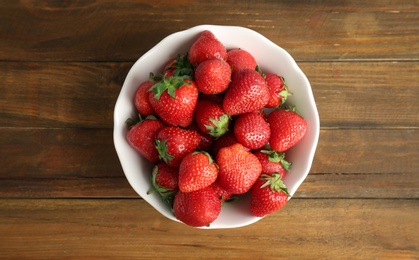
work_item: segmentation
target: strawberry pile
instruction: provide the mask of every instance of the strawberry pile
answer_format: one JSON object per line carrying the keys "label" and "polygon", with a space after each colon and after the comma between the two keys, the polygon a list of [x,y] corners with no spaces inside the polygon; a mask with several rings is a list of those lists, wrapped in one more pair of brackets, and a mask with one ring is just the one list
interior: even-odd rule
{"label": "strawberry pile", "polygon": [[[283,105],[287,98],[288,90],[283,77],[272,73],[263,73],[252,54],[242,49],[228,49],[209,31],[203,31],[190,47],[187,53],[168,58],[163,70],[157,74],[150,73],[150,79],[139,85],[135,94],[134,105],[139,115],[139,121],[131,122],[126,138],[130,145],[140,154],[155,165],[151,175],[153,190],[157,191],[172,210],[176,218],[188,225],[196,227],[209,225],[219,216],[223,202],[230,200],[237,195],[250,193],[250,212],[255,216],[261,217],[272,213],[283,207],[288,200],[289,193],[282,180],[287,173],[291,164],[285,160],[285,152],[300,141],[306,133],[307,127],[306,121],[292,109],[285,109]],[[273,111],[267,114],[268,108]]]}

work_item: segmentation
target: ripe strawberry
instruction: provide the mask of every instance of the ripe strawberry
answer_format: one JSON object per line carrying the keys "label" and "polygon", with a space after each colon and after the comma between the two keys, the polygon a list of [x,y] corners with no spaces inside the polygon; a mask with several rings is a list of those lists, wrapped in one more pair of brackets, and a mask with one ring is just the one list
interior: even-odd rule
{"label": "ripe strawberry", "polygon": [[225,48],[222,43],[218,40],[212,32],[205,30],[199,35],[197,40],[192,44],[189,50],[189,60],[191,64],[195,67],[199,65],[202,61],[210,59],[219,59],[226,60],[227,56],[227,52]]}
{"label": "ripe strawberry", "polygon": [[175,217],[187,225],[195,227],[209,226],[219,215],[221,211],[221,204],[216,192],[212,186],[207,187],[196,191],[186,193],[181,191],[178,192],[175,197],[173,206],[173,210]]}
{"label": "ripe strawberry", "polygon": [[231,70],[229,64],[223,60],[215,59],[210,59],[202,62],[198,65],[195,71],[195,80],[198,88],[202,93],[207,94],[217,94],[225,91],[229,85],[231,78]]}
{"label": "ripe strawberry", "polygon": [[287,162],[285,159],[285,153],[273,151],[274,150],[260,150],[262,149],[255,151],[253,154],[258,158],[261,163],[262,167],[262,174],[270,174],[276,172],[280,174],[282,179],[283,178],[289,169],[291,165],[291,163]]}
{"label": "ripe strawberry", "polygon": [[198,190],[206,187],[210,185],[217,179],[218,173],[218,167],[213,161],[212,157],[207,153],[202,151],[200,152],[193,152],[185,156],[181,162],[179,170],[179,189],[183,192],[190,192]]}
{"label": "ripe strawberry", "polygon": [[245,69],[251,69],[255,70],[257,65],[256,61],[252,54],[242,49],[232,49],[227,52],[227,62],[230,66],[232,70],[233,73],[240,70]]}
{"label": "ripe strawberry", "polygon": [[279,106],[285,103],[289,94],[287,84],[286,86],[284,78],[275,74],[269,73],[265,75],[265,80],[269,88],[270,96],[268,103],[267,102],[266,107],[271,108]]}
{"label": "ripe strawberry", "polygon": [[146,117],[150,115],[157,115],[153,108],[152,107],[148,97],[148,92],[149,90],[155,83],[149,80],[140,84],[135,93],[134,101],[134,105],[137,111],[141,116]]}
{"label": "ripe strawberry", "polygon": [[199,100],[196,107],[195,114],[195,120],[199,128],[202,132],[210,135],[217,138],[221,136],[227,132],[229,128],[230,118],[224,111],[221,105],[210,101],[204,100]]}
{"label": "ripe strawberry", "polygon": [[137,151],[148,160],[152,162],[157,162],[159,159],[159,155],[157,150],[154,145],[154,140],[157,134],[161,129],[165,127],[162,121],[151,116],[142,121],[132,126],[127,133],[126,136],[128,143]]}
{"label": "ripe strawberry", "polygon": [[253,186],[251,190],[251,199],[250,204],[251,211],[254,216],[261,217],[265,216],[274,212],[280,209],[287,203],[289,195],[286,187],[281,178],[281,175],[277,173],[273,173],[269,174],[262,174]]}
{"label": "ripe strawberry", "polygon": [[283,152],[287,150],[296,144],[302,139],[305,134],[307,130],[307,123],[304,118],[303,118],[294,111],[296,110],[284,110],[275,110],[269,114],[267,120],[270,125],[272,134],[269,143],[272,149],[279,152]]}
{"label": "ripe strawberry", "polygon": [[183,55],[179,54],[178,54],[176,58],[173,58],[168,61],[163,70],[163,75],[167,78],[174,76],[188,76],[193,77],[194,71],[194,69],[188,58],[188,54]]}
{"label": "ripe strawberry", "polygon": [[191,80],[180,77],[171,77],[167,79],[164,78],[150,89],[149,96],[150,103],[155,111],[166,124],[173,126],[187,127],[192,121],[194,112],[197,102],[199,93],[195,83]]}
{"label": "ripe strawberry", "polygon": [[261,115],[256,112],[250,112],[243,114],[239,115],[235,123],[234,128],[234,133],[238,141],[244,146],[251,149],[257,149],[262,147],[268,143],[271,133],[269,125]]}
{"label": "ripe strawberry", "polygon": [[230,132],[227,132],[223,135],[216,139],[215,140],[212,146],[212,150],[215,157],[222,148],[230,146],[234,144],[239,143],[236,137],[235,136],[233,131],[228,131]]}
{"label": "ripe strawberry", "polygon": [[260,175],[262,170],[262,167],[257,157],[245,149],[241,144],[239,143],[223,148],[219,151],[216,157],[216,162],[219,167],[218,182],[224,189],[235,194],[242,194],[250,190],[250,189]]}
{"label": "ripe strawberry", "polygon": [[160,162],[154,166],[152,173],[152,183],[154,188],[160,195],[164,201],[172,207],[175,194],[178,192],[178,180],[179,172],[178,174],[179,169],[175,167],[172,167],[163,162]]}
{"label": "ripe strawberry", "polygon": [[220,200],[221,203],[225,202],[225,201],[230,199],[233,195],[233,193],[227,191],[223,188],[221,186],[217,180],[215,182],[210,185],[214,188],[217,195]]}
{"label": "ripe strawberry", "polygon": [[200,142],[200,135],[195,131],[183,129],[178,127],[169,126],[161,129],[157,134],[155,141],[155,145],[159,154],[159,158],[171,166],[178,167],[185,156],[190,153],[194,151],[198,146]]}
{"label": "ripe strawberry", "polygon": [[269,99],[269,89],[264,79],[261,74],[254,70],[247,69],[245,70],[241,70],[237,72],[232,74],[232,80],[229,87],[225,92],[225,96],[223,102],[223,108],[226,113],[232,116],[245,113],[250,112],[261,109],[265,106]]}
{"label": "ripe strawberry", "polygon": [[196,122],[197,121],[193,121],[186,129],[195,131],[199,133],[200,135],[200,143],[198,147],[202,150],[206,151],[210,149],[213,143],[214,139],[211,135],[204,133],[200,130]]}

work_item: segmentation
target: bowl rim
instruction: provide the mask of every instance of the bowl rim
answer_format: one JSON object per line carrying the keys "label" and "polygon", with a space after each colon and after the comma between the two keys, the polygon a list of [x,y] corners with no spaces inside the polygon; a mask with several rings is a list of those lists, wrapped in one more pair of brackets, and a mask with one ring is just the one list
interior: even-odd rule
{"label": "bowl rim", "polygon": [[[287,51],[270,40],[258,32],[248,28],[239,26],[202,24],[181,31],[175,32],[165,37],[149,50],[139,57],[131,67],[127,74],[115,104],[114,113],[114,120],[113,139],[116,152],[125,176],[129,183],[136,193],[161,214],[168,218],[177,222],[181,222],[172,215],[168,214],[168,210],[157,206],[151,201],[149,196],[145,196],[144,191],[139,189],[130,176],[127,174],[128,168],[126,161],[121,158],[124,153],[124,149],[120,146],[121,142],[126,142],[124,129],[125,125],[125,120],[119,112],[119,108],[127,101],[123,97],[124,92],[129,88],[130,80],[135,72],[135,68],[145,59],[149,56],[154,54],[154,52],[175,38],[187,35],[191,38],[205,30],[224,32],[231,30],[245,34],[249,34],[261,41],[265,44],[280,51],[282,55],[287,56],[286,61],[290,67],[298,76],[306,87],[307,86],[306,92],[312,119],[311,123],[310,138],[311,143],[309,152],[307,152],[306,163],[303,171],[305,171],[304,178],[300,178],[295,184],[293,189],[290,190],[290,200],[291,198],[308,175],[312,165],[319,138],[320,130],[320,120],[312,89],[307,77],[299,67],[294,59]],[[254,216],[238,224],[226,225],[218,224],[207,227],[198,227],[205,229],[228,228],[235,228],[245,226],[256,222],[264,217],[255,217]]]}

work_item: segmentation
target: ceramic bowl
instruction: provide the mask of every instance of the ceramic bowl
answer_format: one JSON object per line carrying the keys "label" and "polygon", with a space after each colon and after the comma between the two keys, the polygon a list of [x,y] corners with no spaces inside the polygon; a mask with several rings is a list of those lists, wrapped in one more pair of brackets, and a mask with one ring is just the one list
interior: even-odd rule
{"label": "ceramic bowl", "polygon": [[[224,44],[227,49],[241,48],[251,53],[256,59],[258,64],[264,72],[275,73],[284,77],[292,94],[286,102],[290,105],[295,105],[300,113],[306,120],[308,124],[308,130],[303,139],[286,153],[287,160],[293,163],[291,170],[283,180],[288,188],[291,198],[295,193],[310,171],[318,140],[320,127],[318,113],[309,81],[289,53],[260,34],[250,29],[234,26],[201,25],[169,35],[137,60],[128,73],[115,106],[114,113],[114,145],[124,172],[128,181],[137,194],[147,202],[156,210],[169,219],[180,222],[175,217],[167,205],[163,203],[157,192],[147,194],[151,186],[150,177],[152,165],[140,156],[137,152],[133,150],[127,142],[125,136],[127,132],[126,119],[135,116],[136,112],[133,103],[134,94],[139,84],[148,79],[150,72],[160,72],[168,59],[175,56],[179,53],[184,54],[202,31],[209,30]],[[222,210],[218,218],[208,227],[202,228],[235,228],[245,226],[258,221],[262,218],[251,216],[249,202],[249,196],[245,196],[235,202],[223,205]]]}

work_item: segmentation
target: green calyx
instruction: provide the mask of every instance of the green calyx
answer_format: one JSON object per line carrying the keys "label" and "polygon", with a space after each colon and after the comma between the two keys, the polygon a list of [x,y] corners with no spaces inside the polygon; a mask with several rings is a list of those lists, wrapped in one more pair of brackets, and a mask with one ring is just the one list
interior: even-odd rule
{"label": "green calyx", "polygon": [[155,146],[158,152],[159,156],[160,159],[167,163],[173,159],[175,157],[168,153],[168,148],[166,142],[166,140],[160,140],[156,139],[154,143],[155,143]]}
{"label": "green calyx", "polygon": [[185,85],[190,85],[190,83],[184,80],[191,78],[188,76],[174,76],[172,77],[166,78],[164,77],[159,81],[152,86],[149,91],[151,91],[154,93],[154,97],[158,100],[162,94],[166,91],[167,91],[170,96],[174,99],[176,98],[176,90]]}
{"label": "green calyx", "polygon": [[269,187],[272,191],[281,192],[281,191],[285,193],[287,196],[291,196],[290,195],[288,192],[287,188],[284,183],[282,179],[281,180],[281,175],[278,173],[273,173],[271,176],[266,174],[262,174],[260,177],[261,180],[265,181],[261,188]]}
{"label": "green calyx", "polygon": [[178,77],[179,76],[187,76],[192,77],[193,75],[194,69],[188,58],[188,53],[187,53],[184,55],[179,54],[178,53],[177,58],[173,63],[168,69],[175,69],[174,74],[174,76]]}
{"label": "green calyx", "polygon": [[217,120],[213,118],[209,118],[209,121],[214,125],[205,125],[208,131],[208,135],[209,134],[212,136],[217,138],[223,135],[228,131],[229,127],[230,117],[226,114],[224,114],[220,116],[218,120]]}
{"label": "green calyx", "polygon": [[284,77],[280,76],[281,79],[283,83],[283,90],[278,94],[282,97],[281,99],[281,103],[280,105],[284,104],[286,101],[288,97],[289,96],[293,94],[289,92],[288,87],[285,81]]}
{"label": "green calyx", "polygon": [[268,160],[271,162],[281,163],[282,167],[286,170],[289,171],[289,170],[291,166],[293,164],[285,160],[285,153],[272,150],[261,150],[261,152],[268,155]]}
{"label": "green calyx", "polygon": [[[171,206],[173,205],[174,198],[176,194],[176,190],[170,189],[166,187],[164,187],[157,183],[156,179],[159,170],[157,166],[155,167],[154,168],[152,174],[152,184],[155,191],[157,191],[160,195],[165,203],[166,203]],[[150,194],[154,191],[152,190],[151,190],[146,194]]]}

